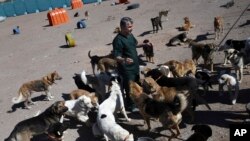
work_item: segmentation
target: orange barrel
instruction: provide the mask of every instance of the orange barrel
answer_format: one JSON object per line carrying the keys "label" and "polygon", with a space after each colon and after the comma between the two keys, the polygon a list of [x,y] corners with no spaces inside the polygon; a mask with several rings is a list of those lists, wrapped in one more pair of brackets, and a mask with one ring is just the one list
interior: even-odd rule
{"label": "orange barrel", "polygon": [[83,3],[82,0],[71,0],[71,3],[72,9],[82,8],[83,7]]}

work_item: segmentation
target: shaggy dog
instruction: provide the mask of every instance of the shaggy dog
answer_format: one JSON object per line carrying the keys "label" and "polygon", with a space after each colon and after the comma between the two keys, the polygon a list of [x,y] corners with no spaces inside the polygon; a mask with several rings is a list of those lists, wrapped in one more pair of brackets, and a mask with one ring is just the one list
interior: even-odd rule
{"label": "shaggy dog", "polygon": [[22,99],[25,99],[25,103],[24,101],[25,108],[29,109],[32,108],[28,105],[32,104],[34,104],[36,103],[31,100],[31,94],[34,92],[40,92],[44,91],[45,92],[47,97],[46,98],[47,100],[51,100],[55,97],[51,95],[50,90],[52,85],[56,83],[55,82],[56,80],[60,80],[63,78],[55,71],[43,77],[39,80],[35,80],[24,83],[20,88],[18,92],[18,97],[14,97],[12,100],[12,102],[16,104],[21,102]]}
{"label": "shaggy dog", "polygon": [[[169,139],[170,140],[175,137],[176,137],[180,134],[179,125],[180,121],[181,123],[182,117],[181,112],[186,108],[187,104],[185,96],[181,95],[176,95],[173,99],[168,102],[164,101],[158,101],[151,98],[146,94],[143,91],[142,87],[139,86],[136,82],[130,81],[130,86],[131,94],[130,92],[131,99],[132,99],[139,109],[140,114],[144,117],[143,118],[146,122],[149,130],[151,129],[150,120],[150,118],[158,118],[162,125],[165,129],[169,129],[172,134]],[[172,129],[175,129],[177,133],[173,133]]]}
{"label": "shaggy dog", "polygon": [[5,141],[30,141],[33,136],[45,133],[49,128],[52,125],[60,121],[60,120],[62,116],[68,109],[65,105],[65,102],[63,101],[57,101],[48,108],[42,113],[39,115],[22,121],[17,124],[13,130],[10,135]]}
{"label": "shaggy dog", "polygon": [[155,63],[154,62],[154,53],[153,44],[147,39],[142,42],[145,44],[142,45],[144,53],[146,57],[147,62]]}
{"label": "shaggy dog", "polygon": [[206,125],[194,125],[191,130],[195,132],[185,141],[207,141],[209,137],[213,136],[212,135],[212,130],[210,126]]}
{"label": "shaggy dog", "polygon": [[207,66],[209,63],[210,65],[210,70],[213,71],[213,64],[214,52],[215,52],[217,48],[215,44],[211,43],[212,44],[205,44],[199,43],[192,41],[191,41],[189,45],[190,48],[191,46],[192,54],[192,60],[194,61],[197,66],[198,62],[198,58],[199,59],[201,55],[204,61],[204,65]]}
{"label": "shaggy dog", "polygon": [[191,60],[187,59],[182,63],[180,62],[175,60],[171,60],[163,64],[167,66],[168,66],[174,77],[182,77],[187,76],[191,73],[194,76],[195,75],[196,67],[195,63]]}
{"label": "shaggy dog", "polygon": [[214,18],[214,26],[215,36],[215,40],[219,39],[221,33],[222,35],[224,28],[223,18],[219,16],[215,17]]}
{"label": "shaggy dog", "polygon": [[106,141],[109,139],[113,141],[125,141],[123,140],[129,141],[133,141],[133,134],[131,134],[126,130],[124,129],[119,125],[115,122],[115,118],[113,114],[117,112],[117,111],[121,111],[122,113],[125,117],[127,121],[130,121],[132,119],[128,118],[128,117],[126,113],[123,99],[121,90],[119,84],[115,81],[111,81],[112,85],[110,89],[110,94],[109,98],[104,101],[99,107],[98,115],[96,124],[94,124],[93,129],[95,135],[102,135],[104,134]]}
{"label": "shaggy dog", "polygon": [[94,108],[94,106],[92,104],[90,97],[85,96],[87,95],[83,95],[78,98],[79,99],[73,100],[69,100],[65,101],[65,106],[69,107],[68,108],[68,112],[67,110],[66,115],[73,117],[75,117],[80,121],[86,123],[89,118],[88,117],[88,112],[92,109],[90,108]]}
{"label": "shaggy dog", "polygon": [[162,31],[163,27],[162,29],[162,21],[161,20],[162,16],[163,16],[167,17],[169,10],[165,10],[167,11],[161,11],[159,12],[159,16],[152,18],[151,19],[152,24],[153,28],[153,33],[157,33],[159,29],[159,25]]}
{"label": "shaggy dog", "polygon": [[181,45],[185,42],[186,42],[188,38],[187,39],[187,34],[189,33],[185,32],[182,32],[184,33],[181,33],[176,36],[175,36],[168,41],[170,42],[166,45],[170,46],[174,46]]}
{"label": "shaggy dog", "polygon": [[88,53],[88,57],[92,60],[90,61],[92,68],[94,76],[95,74],[95,66],[99,64],[97,63],[103,58],[113,58],[112,51],[110,54],[103,56],[96,56],[98,55],[91,56],[90,52],[91,54],[91,51],[89,51]]}
{"label": "shaggy dog", "polygon": [[[239,92],[239,84],[234,76],[232,76],[228,74],[224,74],[219,78],[218,82],[219,80],[219,92],[221,96],[223,91],[224,92],[223,86],[225,85],[227,86],[230,97],[231,102],[232,104],[236,104],[236,102]],[[235,93],[233,94],[232,90],[233,91],[234,89]]]}

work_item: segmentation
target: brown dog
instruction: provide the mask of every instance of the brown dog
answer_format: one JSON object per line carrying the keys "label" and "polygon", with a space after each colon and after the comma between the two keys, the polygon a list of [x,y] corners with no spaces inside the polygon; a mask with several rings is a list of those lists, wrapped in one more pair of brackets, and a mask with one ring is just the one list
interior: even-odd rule
{"label": "brown dog", "polygon": [[70,99],[72,100],[77,99],[81,96],[84,95],[90,98],[91,100],[92,105],[96,107],[99,105],[98,98],[95,94],[96,93],[91,93],[85,90],[79,89],[75,90],[70,93]]}
{"label": "brown dog", "polygon": [[184,31],[188,31],[195,26],[193,24],[192,25],[190,20],[189,17],[184,17],[184,25],[180,28]]}
{"label": "brown dog", "polygon": [[192,59],[197,66],[198,62],[198,58],[199,59],[201,55],[204,61],[204,65],[206,66],[210,64],[210,70],[213,71],[213,64],[214,52],[215,52],[217,47],[216,46],[216,45],[212,43],[208,44],[204,44],[195,42],[196,41],[191,41],[189,45],[190,48],[191,46],[192,54]]}
{"label": "brown dog", "polygon": [[104,72],[108,72],[114,70],[116,70],[118,65],[117,62],[117,60],[110,58],[104,58],[100,59],[97,65],[97,71],[98,69],[100,73]]}
{"label": "brown dog", "polygon": [[222,35],[224,28],[223,30],[224,27],[223,18],[219,16],[218,16],[214,18],[214,25],[215,37],[215,41],[217,38],[218,40],[221,33]]}
{"label": "brown dog", "polygon": [[146,39],[142,42],[145,44],[142,45],[144,53],[146,57],[147,62],[155,63],[154,62],[154,53],[153,44],[147,39]]}
{"label": "brown dog", "polygon": [[95,66],[99,64],[97,63],[103,58],[113,58],[112,51],[110,54],[103,56],[96,56],[98,55],[91,56],[90,54],[91,50],[90,52],[89,50],[88,55],[91,60],[90,62],[92,67],[93,73],[95,76]]}
{"label": "brown dog", "polygon": [[180,62],[175,60],[171,60],[163,64],[164,65],[168,66],[174,77],[182,77],[191,73],[192,73],[193,77],[195,75],[196,67],[195,63],[191,60],[187,59],[182,63]]}
{"label": "brown dog", "polygon": [[26,99],[25,100],[24,104],[26,109],[32,108],[28,105],[35,103],[31,100],[31,96],[32,92],[40,92],[44,91],[45,92],[47,97],[46,99],[49,100],[51,100],[55,97],[51,95],[50,91],[51,87],[55,82],[56,80],[60,80],[63,78],[55,71],[51,73],[41,78],[43,79],[38,80],[34,80],[23,84],[20,88],[18,92],[18,97],[14,97],[12,100],[12,102],[16,104],[17,103],[21,102],[22,99]]}
{"label": "brown dog", "polygon": [[[176,97],[170,102],[169,103],[164,101],[158,101],[151,98],[146,94],[143,91],[142,87],[139,86],[136,82],[130,81],[130,89],[131,91],[130,96],[131,98],[135,103],[139,109],[140,114],[142,115],[148,126],[148,130],[152,129],[151,128],[150,122],[150,118],[159,118],[159,120],[163,126],[163,127],[168,129],[170,130],[172,134],[169,139],[170,141],[173,137],[177,137],[180,133],[179,124],[181,122],[182,118],[181,112],[186,108],[187,104],[185,96],[181,95],[176,95]],[[178,132],[176,133],[173,132],[172,129],[174,129]]]}

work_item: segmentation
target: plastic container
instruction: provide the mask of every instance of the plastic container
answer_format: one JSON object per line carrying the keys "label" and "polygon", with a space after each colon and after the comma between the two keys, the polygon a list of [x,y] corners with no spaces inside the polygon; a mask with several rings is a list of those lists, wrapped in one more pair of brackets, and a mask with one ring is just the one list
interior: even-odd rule
{"label": "plastic container", "polygon": [[83,3],[82,0],[72,0],[71,3],[72,10],[73,9],[82,8],[83,7]]}

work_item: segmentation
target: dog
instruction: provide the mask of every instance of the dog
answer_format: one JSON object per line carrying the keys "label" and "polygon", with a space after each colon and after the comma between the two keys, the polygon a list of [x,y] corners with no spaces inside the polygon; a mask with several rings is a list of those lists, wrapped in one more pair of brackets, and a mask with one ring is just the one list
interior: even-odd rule
{"label": "dog", "polygon": [[[136,83],[137,82],[130,81],[130,88],[131,92],[130,94],[131,98],[135,103],[139,109],[140,114],[144,117],[143,118],[146,122],[149,130],[151,129],[150,120],[150,118],[159,118],[159,120],[163,126],[163,127],[168,129],[170,130],[172,134],[169,139],[170,141],[173,137],[177,137],[180,133],[179,128],[179,123],[181,122],[182,118],[181,112],[185,109],[187,105],[185,96],[181,95],[177,95],[171,102],[162,101],[158,101],[151,98],[146,94],[143,92],[143,88]],[[172,129],[174,129],[178,132],[176,133],[173,132]]]}
{"label": "dog", "polygon": [[185,17],[183,18],[184,22],[184,25],[181,27],[180,28],[181,31],[188,31],[192,28],[196,26],[192,24],[189,18],[190,17]]}
{"label": "dog", "polygon": [[25,108],[29,109],[32,107],[28,106],[36,103],[31,100],[31,94],[34,92],[40,92],[44,91],[46,94],[46,98],[47,100],[51,100],[55,97],[51,95],[50,90],[52,85],[56,83],[55,82],[56,80],[60,80],[63,78],[55,71],[43,77],[39,80],[35,80],[24,83],[20,88],[18,92],[18,97],[16,97],[12,98],[12,102],[16,104],[21,102],[22,99],[25,99],[25,103],[24,101]]}
{"label": "dog", "polygon": [[143,42],[142,48],[143,48],[144,53],[146,57],[147,62],[150,62],[154,64],[154,53],[153,44],[147,39],[146,38]]}
{"label": "dog", "polygon": [[78,90],[73,90],[70,94],[70,99],[73,100],[80,98],[83,94],[84,95],[90,98],[91,100],[91,102],[93,106],[98,108],[99,105],[98,98],[95,94],[96,93],[91,93],[85,90],[77,89]]}
{"label": "dog", "polygon": [[225,4],[220,6],[221,7],[227,8],[227,9],[233,6],[234,6],[235,3],[234,0],[231,0]]}
{"label": "dog", "polygon": [[192,77],[185,77],[173,78],[169,78],[163,75],[162,74],[158,69],[148,69],[141,72],[145,77],[151,77],[161,86],[172,87],[176,88],[177,91],[188,91],[189,93],[189,101],[193,101],[192,106],[194,112],[197,105],[196,106],[196,101],[198,101],[201,103],[205,104],[206,107],[210,110],[211,110],[211,108],[206,101],[206,100],[199,96],[199,94],[197,94],[198,87],[207,84],[203,81]]}
{"label": "dog", "polygon": [[191,130],[195,132],[185,141],[207,141],[210,136],[211,138],[212,134],[212,130],[210,126],[201,124],[202,125],[194,125]]}
{"label": "dog", "polygon": [[103,58],[114,58],[112,54],[112,51],[110,54],[103,56],[96,56],[98,55],[91,56],[90,52],[91,54],[91,51],[88,52],[88,57],[89,57],[91,61],[90,61],[92,68],[94,76],[95,74],[95,66],[99,64],[97,63]]}
{"label": "dog", "polygon": [[221,34],[222,34],[224,29],[224,25],[223,18],[220,16],[216,16],[218,17],[214,17],[214,26],[215,36],[215,40],[219,39],[220,35]]}
{"label": "dog", "polygon": [[204,65],[206,66],[210,64],[210,70],[213,71],[213,64],[214,52],[216,51],[217,47],[214,43],[206,44],[198,43],[194,41],[192,41],[189,43],[189,47],[191,47],[192,53],[192,60],[196,63],[194,64],[198,65],[198,59],[199,59],[201,55],[204,61]]}
{"label": "dog", "polygon": [[175,60],[171,60],[167,62],[163,63],[165,64],[162,64],[168,66],[174,77],[183,77],[189,75],[191,73],[194,77],[196,69],[196,65],[195,65],[194,61],[187,59],[182,63],[180,62]]}
{"label": "dog", "polygon": [[75,73],[73,77],[75,83],[78,89],[86,90],[87,91],[91,93],[96,91],[94,90],[96,89],[94,89],[87,84],[85,84],[86,82],[88,80],[85,80],[85,83],[83,81],[85,77],[84,74],[85,76],[85,72],[84,72],[80,74]]}
{"label": "dog", "polygon": [[200,80],[204,81],[204,82],[203,86],[202,84],[204,92],[203,95],[207,95],[206,94],[209,90],[209,86],[212,90],[213,86],[212,88],[211,78],[210,74],[207,72],[202,70],[198,70],[197,68],[195,75],[195,78]]}
{"label": "dog", "polygon": [[153,33],[157,33],[159,29],[160,26],[161,30],[163,29],[162,26],[162,21],[161,20],[162,16],[163,16],[167,17],[168,13],[170,10],[164,10],[166,11],[161,11],[159,12],[159,16],[152,18],[151,17],[151,21],[153,28]]}
{"label": "dog", "polygon": [[69,124],[59,122],[55,122],[57,123],[52,124],[47,131],[47,134],[50,140],[51,141],[62,141],[64,137],[64,132],[69,128]]}
{"label": "dog", "polygon": [[227,59],[228,60],[231,62],[233,67],[234,67],[238,80],[239,83],[241,83],[243,76],[243,70],[244,66],[248,65],[250,63],[250,59],[248,55],[247,57],[247,53],[243,52],[240,52],[236,50],[235,50],[230,54],[228,54]]}
{"label": "dog", "polygon": [[[222,74],[218,80],[219,82],[219,92],[221,96],[223,91],[224,92],[223,86],[226,85],[228,89],[228,91],[230,96],[231,104],[234,104],[232,105],[236,104],[237,99],[239,92],[239,84],[234,76],[227,74],[223,74],[223,76]],[[232,91],[234,90],[234,92],[235,90],[234,95]]]}
{"label": "dog", "polygon": [[99,60],[97,66],[97,70],[99,70],[99,73],[107,72],[111,72],[117,69],[118,65],[118,63],[116,59],[108,58],[103,58]]}
{"label": "dog", "polygon": [[93,106],[92,103],[91,98],[85,95],[80,96],[78,99],[73,100],[69,100],[65,101],[65,106],[68,107],[68,112],[67,110],[66,115],[71,117],[75,117],[81,122],[85,123],[87,122],[89,118],[88,117],[88,113],[92,108],[98,108],[96,104],[96,107]]}
{"label": "dog", "polygon": [[57,101],[48,108],[42,113],[37,116],[24,120],[18,123],[13,130],[10,135],[5,141],[30,141],[33,136],[45,133],[49,128],[52,124],[59,122],[63,114],[64,115],[68,110],[69,109],[65,106],[65,102],[63,101]]}
{"label": "dog", "polygon": [[164,65],[160,65],[158,69],[159,69],[159,70],[164,76],[168,77],[172,77],[171,71],[170,70],[168,66]]}
{"label": "dog", "polygon": [[128,121],[132,120],[127,116],[125,109],[122,93],[119,85],[117,81],[111,81],[112,84],[110,90],[110,94],[109,98],[104,101],[104,102],[100,104],[98,112],[97,123],[93,126],[94,134],[95,134],[99,133],[104,134],[106,141],[109,139],[113,141],[122,141],[124,140],[129,141],[133,141],[133,134],[131,134],[126,130],[124,129],[119,125],[115,122],[115,118],[113,114],[117,112],[117,111],[121,111],[127,121]]}
{"label": "dog", "polygon": [[187,41],[189,39],[187,37],[188,33],[186,32],[182,32],[184,33],[181,33],[176,36],[175,36],[169,40],[168,44],[166,45],[170,46],[174,46],[181,45]]}

